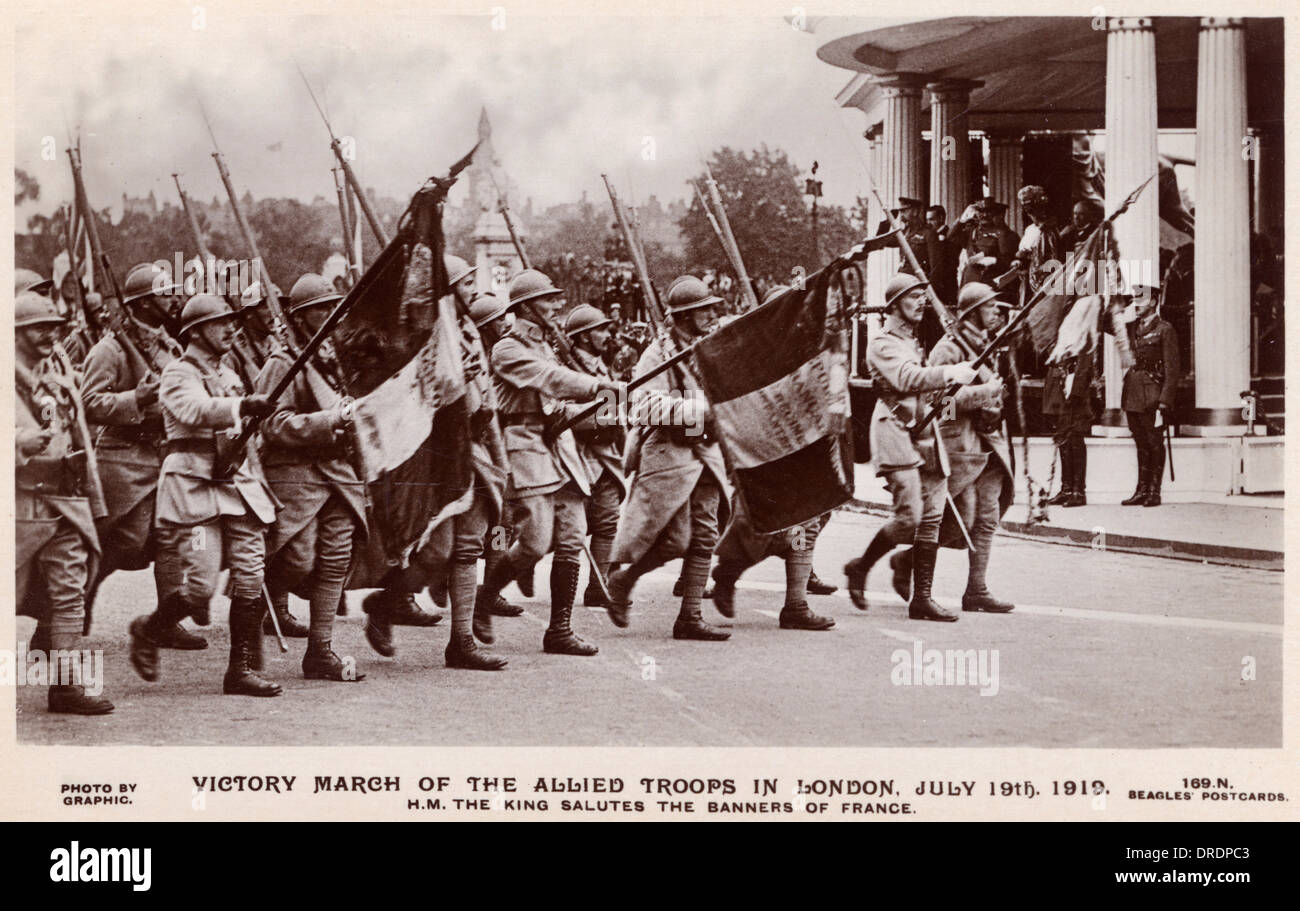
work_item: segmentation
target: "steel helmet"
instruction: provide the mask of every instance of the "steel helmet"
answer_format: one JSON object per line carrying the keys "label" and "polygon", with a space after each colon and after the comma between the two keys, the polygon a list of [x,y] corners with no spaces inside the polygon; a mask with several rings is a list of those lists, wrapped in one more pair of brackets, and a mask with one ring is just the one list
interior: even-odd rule
{"label": "steel helmet", "polygon": [[14,323],[16,329],[39,324],[66,323],[66,319],[58,313],[52,300],[44,295],[30,289],[18,292],[15,300]]}
{"label": "steel helmet", "polygon": [[51,291],[53,284],[52,280],[43,278],[35,271],[23,268],[15,269],[15,294],[24,291],[31,291],[44,295]]}
{"label": "steel helmet", "polygon": [[695,309],[722,303],[723,299],[711,293],[703,280],[691,275],[677,277],[669,287],[665,301],[670,313],[682,313]]}
{"label": "steel helmet", "polygon": [[199,294],[190,298],[185,305],[182,312],[182,326],[179,334],[183,336],[197,326],[203,323],[235,316],[235,312],[224,298],[211,294]]}
{"label": "steel helmet", "polygon": [[477,270],[477,266],[472,266],[462,258],[448,254],[444,254],[444,263],[449,285],[454,285],[461,280],[472,274]]}
{"label": "steel helmet", "polygon": [[[987,284],[980,282],[969,282],[962,287],[958,297],[958,320],[966,318],[984,304],[996,300],[998,292]],[[1010,306],[1003,302],[997,301],[1004,306]]]}
{"label": "steel helmet", "polygon": [[484,294],[475,298],[469,305],[469,315],[476,328],[481,328],[506,314],[510,307],[510,303],[493,294]]}
{"label": "steel helmet", "polygon": [[174,281],[170,271],[166,266],[153,263],[142,263],[135,266],[127,273],[123,286],[124,303],[128,304],[155,295],[177,294],[181,292],[182,286]]}
{"label": "steel helmet", "polygon": [[917,288],[927,287],[929,283],[920,279],[908,273],[900,272],[890,279],[885,288],[885,308],[890,307],[907,293]]}
{"label": "steel helmet", "polygon": [[611,325],[613,321],[594,306],[582,304],[572,310],[566,319],[564,326],[564,332],[569,338],[573,338],[587,331]]}
{"label": "steel helmet", "polygon": [[509,291],[509,305],[512,307],[529,300],[538,298],[563,295],[564,291],[554,286],[550,278],[540,271],[532,269],[526,269],[513,278],[510,284]]}
{"label": "steel helmet", "polygon": [[292,287],[290,294],[290,313],[295,313],[300,310],[309,307],[334,303],[343,299],[343,295],[337,291],[331,282],[317,273],[308,273],[301,276]]}

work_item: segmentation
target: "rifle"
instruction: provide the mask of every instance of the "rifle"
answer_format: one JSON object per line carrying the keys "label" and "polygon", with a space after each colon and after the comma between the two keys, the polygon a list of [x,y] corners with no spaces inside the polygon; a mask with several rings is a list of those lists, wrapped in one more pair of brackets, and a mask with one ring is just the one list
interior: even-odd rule
{"label": "rifle", "polygon": [[80,324],[78,328],[88,328],[88,322],[86,316],[86,306],[85,293],[82,287],[80,271],[76,256],[72,225],[73,214],[70,206],[65,210],[60,206],[65,243],[69,256],[69,268],[75,279],[75,295]]}
{"label": "rifle", "polygon": [[196,217],[191,208],[188,196],[181,186],[177,172],[172,174],[181,203],[189,224],[204,265],[207,270],[215,271],[215,261],[209,249],[208,249]]}
{"label": "rifle", "polygon": [[355,252],[352,241],[354,236],[345,198],[345,186],[340,179],[340,169],[336,167],[331,169],[334,180],[340,215],[344,248],[349,270],[350,281],[355,281],[361,272],[359,264],[355,260]]}
{"label": "rifle", "polygon": [[102,246],[94,211],[90,206],[85,189],[79,148],[70,145],[68,151],[73,175],[76,203],[83,213],[91,248],[104,282],[112,291],[112,303],[104,296],[104,310],[110,328],[129,359],[135,359],[139,371],[144,378],[155,379],[159,373],[142,352],[142,347],[135,335],[135,326],[124,310],[124,294],[107,253]]}
{"label": "rifle", "polygon": [[749,304],[749,310],[757,307],[759,302],[756,290],[747,272],[728,219],[718,187],[707,161],[704,162],[710,195],[717,213],[717,218],[726,240],[724,247],[742,287],[742,291]]}
{"label": "rifle", "polygon": [[213,143],[214,151],[212,155],[229,199],[236,222],[258,272],[258,277],[263,286],[272,317],[272,329],[280,342],[291,354],[297,350],[297,340],[293,329],[286,319],[277,294],[251,228],[243,213],[227,167],[208,118],[200,103],[200,110]]}

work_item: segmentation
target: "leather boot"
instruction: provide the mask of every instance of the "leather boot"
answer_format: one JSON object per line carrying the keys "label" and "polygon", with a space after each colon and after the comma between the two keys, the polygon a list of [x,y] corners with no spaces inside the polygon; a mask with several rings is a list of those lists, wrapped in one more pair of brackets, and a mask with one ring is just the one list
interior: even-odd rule
{"label": "leather boot", "polygon": [[1085,441],[1080,438],[1072,442],[1073,453],[1071,458],[1072,468],[1072,491],[1060,505],[1067,508],[1082,506],[1087,504],[1086,495],[1087,450]]}
{"label": "leather boot", "polygon": [[178,623],[173,623],[156,637],[158,647],[179,650],[203,650],[208,648],[208,641],[202,637],[188,631]]}
{"label": "leather boot", "polygon": [[627,566],[612,572],[606,580],[612,597],[606,607],[607,616],[616,627],[627,628],[629,624],[629,615],[632,604],[630,595],[635,579],[631,577],[631,567]]}
{"label": "leather boot", "polygon": [[416,602],[414,594],[407,592],[396,592],[390,602],[389,621],[391,625],[397,625],[428,628],[435,626],[442,621],[443,615],[424,611]]}
{"label": "leather boot", "polygon": [[544,635],[543,648],[545,653],[579,656],[595,656],[598,652],[598,647],[581,639],[571,629],[571,616],[577,589],[580,566],[577,562],[556,560],[551,567],[551,593],[550,624]]}
{"label": "leather boot", "polygon": [[865,592],[867,577],[875,563],[894,548],[894,542],[888,538],[882,529],[876,533],[861,557],[849,561],[844,567],[847,583],[847,590],[851,601],[858,610],[867,611],[869,607]]}
{"label": "leather boot", "polygon": [[498,594],[494,602],[488,606],[488,612],[493,616],[510,618],[522,616],[524,613],[524,607],[513,604],[507,600],[503,595]]}
{"label": "leather boot", "polygon": [[183,618],[191,614],[191,607],[180,593],[174,593],[165,597],[152,614],[139,616],[132,620],[129,626],[131,640],[129,658],[133,667],[145,681],[154,682],[158,679],[159,663],[158,650],[166,629],[175,625]]}
{"label": "leather boot", "polygon": [[440,608],[446,608],[448,604],[448,580],[446,574],[439,574],[434,579],[427,587],[428,594],[435,605]]}
{"label": "leather boot", "polygon": [[536,565],[532,564],[519,573],[518,577],[514,579],[516,585],[519,590],[526,598],[531,599],[535,598],[535,573]]}
{"label": "leather boot", "polygon": [[806,589],[809,594],[820,595],[830,595],[839,589],[834,585],[821,580],[815,571],[812,571],[809,576]]}
{"label": "leather boot", "polygon": [[1143,507],[1155,507],[1161,505],[1161,491],[1164,471],[1164,467],[1161,463],[1159,466],[1153,465],[1148,476],[1147,495],[1142,502]]}
{"label": "leather boot", "polygon": [[81,668],[76,664],[80,659],[80,653],[75,651],[70,655],[60,654],[56,665],[51,665],[50,669],[55,678],[50,681],[47,696],[47,708],[52,713],[87,715],[102,715],[111,713],[114,709],[113,703],[107,699],[87,694],[82,684],[73,682],[82,679],[80,673]]}
{"label": "leather boot", "polygon": [[1136,448],[1137,454],[1137,484],[1133,495],[1121,501],[1121,506],[1130,506],[1141,505],[1148,492],[1148,474],[1149,468],[1147,454],[1144,446],[1138,444]]}
{"label": "leather boot", "polygon": [[[281,633],[286,638],[306,638],[308,634],[308,628],[294,617],[288,606],[289,596],[286,591],[283,595],[275,595],[272,600],[272,607],[279,622]],[[268,611],[262,625],[262,631],[268,635],[274,635],[274,624]]]}
{"label": "leather boot", "polygon": [[476,563],[454,563],[447,575],[448,593],[452,615],[452,632],[444,653],[447,668],[492,671],[501,670],[507,666],[507,659],[490,654],[477,646],[472,628],[477,592]]}
{"label": "leather boot", "polygon": [[261,624],[266,608],[261,599],[234,599],[231,603],[230,613],[231,647],[229,665],[223,681],[223,693],[230,695],[242,695],[262,697],[279,696],[282,691],[280,686],[259,676],[249,665],[249,657],[253,639],[261,635]]}
{"label": "leather boot", "polygon": [[913,589],[908,612],[909,619],[950,622],[958,620],[958,614],[948,611],[932,600],[931,593],[938,548],[937,543],[919,542],[913,545]]}
{"label": "leather boot", "polygon": [[48,627],[43,623],[38,621],[37,625],[28,641],[28,651],[39,651],[48,653],[51,649]]}
{"label": "leather boot", "polygon": [[720,561],[711,573],[715,584],[713,601],[718,611],[724,618],[733,619],[735,615],[735,596],[736,584],[742,572],[742,568],[727,561]]}
{"label": "leather boot", "polygon": [[606,539],[603,533],[599,538],[594,534],[591,543],[591,556],[593,560],[587,585],[584,591],[583,598],[584,607],[607,607],[607,599],[597,580],[597,571],[605,581],[607,587],[611,566],[611,558],[613,542],[612,538]]}
{"label": "leather boot", "polygon": [[905,603],[910,601],[912,589],[912,551],[910,547],[890,555],[890,565],[892,572],[892,588]]}
{"label": "leather boot", "polygon": [[997,599],[988,591],[981,593],[967,593],[963,595],[962,604],[962,610],[968,612],[1008,613],[1014,610],[1014,604]]}
{"label": "leather boot", "polygon": [[496,559],[486,564],[484,582],[478,589],[473,612],[472,631],[474,637],[485,644],[492,644],[495,640],[492,628],[492,611],[491,606],[495,604],[502,591],[514,578],[518,571],[508,551],[503,553]]}
{"label": "leather boot", "polygon": [[730,631],[712,625],[704,621],[701,612],[701,594],[709,574],[710,557],[706,554],[693,555],[688,553],[683,560],[683,595],[680,610],[673,629],[673,638],[679,640],[712,641],[723,641],[730,638]]}
{"label": "leather boot", "polygon": [[309,639],[302,663],[303,678],[344,682],[355,682],[364,679],[365,674],[356,672],[354,667],[348,666],[333,652],[329,641],[319,642]]}
{"label": "leather boot", "polygon": [[1058,445],[1058,452],[1060,463],[1060,473],[1061,485],[1057,494],[1046,501],[1047,506],[1058,506],[1063,505],[1072,497],[1074,488],[1073,457],[1073,451],[1072,444],[1068,441]]}
{"label": "leather boot", "polygon": [[833,618],[819,615],[811,611],[806,603],[785,605],[779,615],[779,624],[781,629],[806,630],[819,631],[832,629],[835,625]]}
{"label": "leather boot", "polygon": [[364,633],[367,640],[375,651],[383,657],[393,657],[395,653],[392,632],[392,623],[389,617],[391,609],[389,605],[391,594],[386,588],[367,595],[363,600],[362,609],[367,617]]}

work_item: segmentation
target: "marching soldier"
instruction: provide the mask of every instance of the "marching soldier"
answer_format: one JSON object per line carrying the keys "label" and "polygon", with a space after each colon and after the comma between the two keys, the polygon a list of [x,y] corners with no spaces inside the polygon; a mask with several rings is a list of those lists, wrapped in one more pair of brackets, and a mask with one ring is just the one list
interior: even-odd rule
{"label": "marching soldier", "polygon": [[[331,649],[334,619],[352,559],[354,539],[367,535],[366,488],[349,459],[348,427],[352,420],[351,403],[338,394],[339,381],[332,361],[319,357],[296,377],[261,426],[262,444],[260,459],[270,488],[280,505],[266,542],[267,588],[284,624],[289,592],[298,590],[309,600],[309,625],[302,667],[304,678],[354,682],[365,677],[340,659]],[[313,335],[342,297],[324,277],[307,273],[296,282],[289,297],[289,314],[307,338]],[[274,346],[257,378],[255,391],[268,395],[289,371],[294,360],[282,346]]]}
{"label": "marching soldier", "polygon": [[[475,606],[478,598],[477,560],[486,554],[488,571],[499,561],[492,555],[503,550],[501,536],[493,534],[493,527],[501,527],[508,476],[508,459],[496,413],[496,400],[488,360],[475,323],[481,319],[490,322],[506,312],[506,303],[489,294],[477,296],[460,317],[471,433],[471,458],[474,475],[470,508],[438,526],[428,545],[412,555],[410,573],[443,577],[451,606],[452,630],[444,655],[447,668],[490,671],[502,670],[509,662],[477,646],[474,631]],[[523,610],[504,603],[499,594],[487,610],[494,615],[518,616]],[[448,277],[457,276],[457,268],[468,268],[462,259],[447,256]],[[454,280],[451,285],[462,307],[467,294]]]}
{"label": "marching soldier", "polygon": [[926,307],[925,282],[903,272],[891,278],[885,289],[887,316],[883,332],[871,339],[867,353],[868,366],[878,397],[871,420],[871,454],[893,498],[893,516],[876,534],[863,554],[844,566],[849,594],[855,608],[867,610],[865,586],[869,571],[879,559],[899,545],[914,544],[913,581],[909,610],[910,619],[953,621],[959,618],[930,599],[947,484],[948,464],[943,444],[931,424],[914,440],[908,426],[923,414],[921,393],[942,390],[950,383],[970,384],[976,374],[967,362],[929,367],[915,334]]}
{"label": "marching soldier", "polygon": [[[624,466],[634,476],[626,507],[616,535],[613,559],[624,566],[610,575],[608,616],[617,627],[628,627],[632,588],[641,576],[677,557],[684,558],[682,601],[672,635],[679,640],[720,641],[730,638],[730,632],[705,622],[700,607],[712,554],[728,508],[729,486],[720,445],[704,431],[709,406],[697,381],[686,369],[668,371],[635,390],[628,422],[634,428],[628,443]],[[653,340],[639,359],[636,374],[645,374],[670,357],[672,344],[687,345],[711,332],[721,298],[711,294],[702,279],[687,275],[674,280],[665,298],[672,322],[673,341],[660,338]]]}
{"label": "marching soldier", "polygon": [[39,625],[30,647],[50,651],[53,659],[47,703],[50,712],[89,715],[109,714],[115,708],[109,700],[89,695],[79,683],[80,671],[75,645],[84,623],[84,600],[99,547],[93,518],[104,509],[75,375],[55,341],[66,320],[58,314],[50,299],[31,290],[19,292],[15,300],[16,445],[15,502],[16,530],[16,598],[20,613],[35,615]]}
{"label": "marching soldier", "polygon": [[1159,290],[1143,284],[1134,288],[1133,305],[1136,319],[1127,325],[1135,364],[1124,374],[1121,404],[1136,445],[1138,468],[1137,487],[1132,497],[1122,501],[1122,505],[1160,506],[1165,461],[1165,451],[1162,438],[1175,397],[1180,370],[1178,342],[1174,327],[1160,316],[1158,305]]}
{"label": "marching soldier", "polygon": [[[159,601],[169,594],[163,582],[176,574],[159,555],[155,527],[156,492],[163,459],[164,421],[159,398],[159,377],[167,365],[182,355],[182,349],[166,328],[179,287],[149,263],[134,266],[125,279],[123,292],[126,315],[133,331],[130,340],[149,363],[143,363],[111,332],[92,347],[84,364],[83,402],[89,423],[99,426],[96,451],[109,514],[98,526],[104,556],[88,602],[89,615],[98,586],[116,569],[139,570],[153,564]],[[159,647],[192,650],[206,649],[208,641],[176,624],[156,629],[154,639]]]}
{"label": "marching soldier", "polygon": [[[278,697],[281,687],[260,677],[250,666],[260,645],[260,627],[265,610],[264,587],[265,528],[275,519],[275,504],[253,447],[242,453],[227,453],[231,438],[239,434],[246,420],[266,417],[274,406],[264,394],[245,395],[237,375],[221,361],[233,344],[237,316],[227,303],[216,295],[198,294],[184,306],[180,339],[186,347],[182,358],[169,362],[162,372],[160,394],[166,438],[165,454],[158,483],[157,524],[165,597],[152,614],[137,617],[130,625],[132,665],[145,680],[152,681],[158,677],[158,648],[166,630],[189,615],[204,626],[222,565],[230,570],[230,658],[222,689],[227,694]],[[231,455],[243,459],[232,477],[215,476],[216,462]]]}
{"label": "marching soldier", "polygon": [[[966,385],[953,396],[953,416],[949,419],[939,418],[939,432],[953,469],[948,483],[959,516],[968,528],[973,548],[969,553],[968,581],[962,600],[962,611],[1010,612],[1015,606],[994,597],[988,590],[986,579],[995,532],[1015,493],[1009,443],[1002,431],[1003,384],[1000,379]],[[975,283],[964,286],[959,294],[957,324],[972,349],[980,352],[988,345],[999,307],[1008,307],[987,284]],[[958,364],[966,357],[954,339],[944,336],[931,352],[929,362],[936,366]],[[952,537],[964,544],[964,537],[954,528]]]}
{"label": "marching soldier", "polygon": [[[597,578],[608,579],[611,555],[618,522],[620,505],[627,496],[627,484],[622,471],[622,427],[614,424],[598,425],[594,418],[573,428],[579,454],[585,464],[592,483],[590,497],[587,502],[587,526],[591,533],[591,553],[593,560],[590,577],[583,596],[584,607],[606,607],[607,603]],[[593,306],[583,304],[573,309],[564,323],[565,333],[573,342],[577,358],[587,373],[606,379],[613,379],[602,357],[611,339],[612,321]]]}
{"label": "marching soldier", "polygon": [[[517,313],[512,331],[492,349],[491,363],[513,483],[513,514],[517,539],[487,574],[476,605],[474,629],[481,640],[491,643],[490,606],[504,587],[552,550],[550,623],[542,641],[546,653],[582,656],[596,655],[598,648],[576,636],[571,627],[571,616],[578,583],[582,542],[587,532],[584,498],[590,494],[590,482],[569,430],[549,441],[548,427],[567,413],[560,400],[587,402],[601,392],[621,394],[623,385],[561,366],[542,326],[530,319],[531,313]],[[524,270],[510,282],[510,308],[529,302],[545,321],[559,309],[563,292],[538,270]]]}

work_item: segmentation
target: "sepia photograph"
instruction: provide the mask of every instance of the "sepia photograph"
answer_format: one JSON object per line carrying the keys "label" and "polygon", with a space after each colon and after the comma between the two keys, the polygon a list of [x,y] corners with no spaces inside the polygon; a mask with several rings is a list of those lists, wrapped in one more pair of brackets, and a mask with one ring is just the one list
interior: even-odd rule
{"label": "sepia photograph", "polygon": [[[148,811],[174,817],[223,790],[273,815],[281,775],[244,761],[274,747],[293,794],[397,790],[406,809],[436,794],[411,759],[443,748],[501,748],[489,774],[516,779],[542,817],[557,781],[672,816],[665,797],[709,800],[707,812],[798,816],[815,796],[843,817],[864,813],[980,816],[981,801],[1037,798],[1005,812],[1166,812],[1173,799],[1204,816],[1294,818],[1295,745],[1285,737],[1287,33],[1282,9],[1204,3],[1162,16],[1158,9],[12,4],[14,633],[0,650],[15,763],[4,806],[34,813],[118,803],[77,790],[97,754],[132,782],[182,794]],[[396,795],[356,811],[403,818]],[[649,769],[667,747],[692,773]],[[452,777],[472,800],[497,778]]]}

